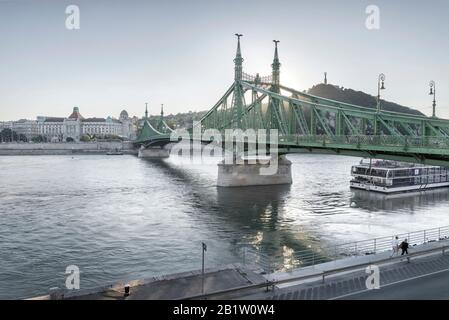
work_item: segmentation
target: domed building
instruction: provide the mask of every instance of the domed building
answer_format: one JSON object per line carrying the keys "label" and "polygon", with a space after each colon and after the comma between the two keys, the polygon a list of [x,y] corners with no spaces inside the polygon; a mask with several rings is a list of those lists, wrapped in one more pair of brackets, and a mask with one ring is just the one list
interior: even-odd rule
{"label": "domed building", "polygon": [[128,138],[133,139],[135,138],[136,129],[132,119],[129,116],[127,111],[126,110],[122,110],[120,114],[119,119],[122,125],[122,135]]}
{"label": "domed building", "polygon": [[110,135],[120,136],[129,139],[134,139],[136,130],[133,122],[125,109],[120,114],[119,120],[111,117],[103,118],[85,118],[81,115],[78,107],[74,107],[72,112],[67,118],[47,117],[37,117],[37,122],[39,133],[44,136],[50,141],[79,141],[83,135],[107,136]]}
{"label": "domed building", "polygon": [[126,110],[122,110],[119,117],[120,120],[125,120],[129,119],[129,116],[127,111]]}

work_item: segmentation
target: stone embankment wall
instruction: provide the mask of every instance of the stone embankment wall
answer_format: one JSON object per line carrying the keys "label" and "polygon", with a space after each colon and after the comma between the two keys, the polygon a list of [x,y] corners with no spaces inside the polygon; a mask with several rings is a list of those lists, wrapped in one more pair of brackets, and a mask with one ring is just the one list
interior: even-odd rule
{"label": "stone embankment wall", "polygon": [[119,150],[127,154],[137,154],[138,150],[134,149],[132,142],[91,142],[69,143],[65,142],[59,143],[0,143],[0,155],[61,155],[84,154],[105,154],[109,151]]}

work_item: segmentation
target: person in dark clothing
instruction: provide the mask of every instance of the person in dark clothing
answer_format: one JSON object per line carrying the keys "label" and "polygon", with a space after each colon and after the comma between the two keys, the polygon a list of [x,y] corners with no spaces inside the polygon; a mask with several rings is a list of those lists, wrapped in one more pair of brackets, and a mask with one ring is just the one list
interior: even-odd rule
{"label": "person in dark clothing", "polygon": [[406,239],[401,243],[400,247],[402,251],[401,255],[408,254],[408,251],[409,245],[407,241],[407,239]]}

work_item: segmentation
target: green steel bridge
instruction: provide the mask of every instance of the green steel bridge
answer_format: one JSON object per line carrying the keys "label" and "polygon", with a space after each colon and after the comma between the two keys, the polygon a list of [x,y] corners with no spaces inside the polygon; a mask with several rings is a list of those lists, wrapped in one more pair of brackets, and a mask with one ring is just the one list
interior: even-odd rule
{"label": "green steel bridge", "polygon": [[[209,129],[214,129],[224,133],[225,129],[258,130],[277,129],[279,138],[277,149],[279,154],[303,152],[325,153],[416,162],[436,165],[449,166],[449,120],[437,118],[381,110],[380,105],[375,109],[349,104],[312,95],[285,86],[280,83],[280,63],[278,53],[278,41],[276,41],[271,75],[262,77],[258,74],[252,75],[243,72],[243,58],[241,53],[240,34],[236,34],[237,38],[237,50],[234,62],[234,81],[225,93],[197,124],[202,133]],[[150,124],[147,117],[135,144],[142,147],[163,146],[171,142],[170,137],[173,131],[165,124],[162,113],[156,128]],[[203,143],[212,142],[206,139]]]}

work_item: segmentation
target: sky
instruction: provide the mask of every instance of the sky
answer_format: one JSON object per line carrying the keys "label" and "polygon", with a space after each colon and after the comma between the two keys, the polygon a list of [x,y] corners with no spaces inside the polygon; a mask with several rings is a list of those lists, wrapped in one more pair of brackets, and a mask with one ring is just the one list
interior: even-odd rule
{"label": "sky", "polygon": [[[150,114],[158,114],[162,103],[167,114],[210,109],[232,83],[236,40],[235,33],[242,33],[241,42],[245,73],[266,75],[270,74],[273,52],[273,39],[280,40],[281,84],[303,90],[323,81],[323,73],[327,71],[329,83],[377,95],[377,75],[382,72],[387,76],[381,98],[418,109],[427,115],[431,114],[432,97],[428,96],[430,79],[436,81],[437,99],[437,116],[449,119],[449,21],[446,16],[449,11],[449,0],[424,1],[402,0],[316,0],[312,1],[294,0],[167,0],[163,1],[137,0],[0,0],[0,120],[35,119],[37,115],[52,116],[68,116],[75,105],[84,117],[118,117],[121,110],[126,109],[130,115],[142,116],[147,101]],[[66,28],[67,5],[77,5],[80,11],[80,29],[70,30]],[[370,4],[379,7],[379,29],[368,29],[365,23],[369,15],[365,10]]]}

